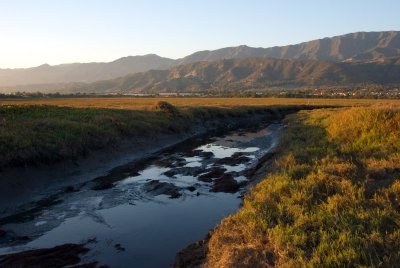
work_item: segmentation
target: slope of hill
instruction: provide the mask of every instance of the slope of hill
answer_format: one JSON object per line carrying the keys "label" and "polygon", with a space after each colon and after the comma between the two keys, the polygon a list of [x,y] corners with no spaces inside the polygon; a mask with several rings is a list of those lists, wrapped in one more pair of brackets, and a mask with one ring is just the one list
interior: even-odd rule
{"label": "slope of hill", "polygon": [[212,61],[222,59],[253,57],[264,58],[293,59],[307,59],[337,61],[374,60],[386,57],[391,57],[400,56],[400,32],[396,31],[389,31],[385,32],[359,32],[327,38],[315,40],[294,45],[266,48],[255,48],[246,46],[232,47],[209,51],[200,51],[179,60],[180,65],[200,61]]}
{"label": "slope of hill", "polygon": [[256,88],[261,88],[271,86],[306,86],[329,85],[350,85],[364,83],[375,83],[379,84],[394,83],[400,83],[400,58],[387,59],[379,62],[359,63],[344,62],[338,63],[325,61],[307,60],[292,60],[248,58],[240,59],[221,60],[212,62],[200,62],[173,67],[169,70],[152,70],[147,72],[135,74],[111,80],[100,81],[89,84],[79,85],[74,85],[73,92],[119,93],[145,93],[168,92],[196,92],[211,89],[223,89],[232,90]]}
{"label": "slope of hill", "polygon": [[80,63],[64,64],[52,66],[45,64],[37,67],[22,69],[0,69],[0,86],[9,86],[35,84],[62,83],[77,82],[92,82],[106,79],[110,79],[134,73],[146,71],[153,69],[168,69],[174,64],[174,60],[157,56],[153,54],[141,56],[132,56],[121,58],[112,62],[104,63]]}

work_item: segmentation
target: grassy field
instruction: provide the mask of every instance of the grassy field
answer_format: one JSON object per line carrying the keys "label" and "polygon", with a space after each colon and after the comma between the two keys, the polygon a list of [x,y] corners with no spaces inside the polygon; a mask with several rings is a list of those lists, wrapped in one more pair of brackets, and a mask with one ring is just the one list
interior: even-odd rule
{"label": "grassy field", "polygon": [[[162,135],[174,135],[185,132],[196,124],[201,125],[208,121],[215,120],[221,120],[221,126],[225,126],[222,121],[227,118],[234,118],[249,117],[261,112],[265,112],[265,107],[254,106],[225,108],[211,107],[176,107],[165,102],[159,102],[152,106],[146,106],[148,110],[131,110],[127,109],[62,107],[51,105],[6,105],[0,106],[0,168],[15,166],[25,166],[44,163],[51,164],[66,159],[73,159],[87,154],[91,151],[103,148],[111,144],[115,144],[124,138],[133,140],[137,138],[153,140]],[[280,113],[280,111],[293,109],[288,106],[280,108],[275,106],[267,108],[272,112]]]}
{"label": "grassy field", "polygon": [[280,152],[275,161],[273,172],[255,187],[245,198],[243,207],[235,214],[225,219],[216,229],[210,241],[206,267],[380,267],[397,267],[400,261],[400,110],[384,108],[368,108],[327,109],[308,111],[289,116],[287,130],[284,135]]}
{"label": "grassy field", "polygon": [[[247,115],[257,109],[272,108],[306,105],[344,105],[357,106],[383,104],[393,106],[398,105],[398,101],[383,100],[349,100],[327,99],[293,99],[271,98],[124,98],[67,98],[16,100],[0,100],[0,168],[10,166],[24,166],[39,163],[53,163],[87,154],[91,150],[95,150],[103,148],[112,143],[116,143],[122,138],[147,135],[154,133],[182,133],[198,120],[205,120],[236,114]],[[175,116],[169,112],[161,109],[156,106],[166,100],[179,110],[180,116]]]}
{"label": "grassy field", "polygon": [[120,98],[66,98],[44,99],[20,100],[0,100],[0,105],[54,105],[66,107],[87,108],[106,108],[119,109],[150,110],[160,101],[166,101],[176,106],[181,107],[211,106],[216,107],[256,106],[287,105],[317,105],[348,106],[385,105],[400,106],[400,100],[359,99],[317,99],[295,98],[138,98],[122,97]]}

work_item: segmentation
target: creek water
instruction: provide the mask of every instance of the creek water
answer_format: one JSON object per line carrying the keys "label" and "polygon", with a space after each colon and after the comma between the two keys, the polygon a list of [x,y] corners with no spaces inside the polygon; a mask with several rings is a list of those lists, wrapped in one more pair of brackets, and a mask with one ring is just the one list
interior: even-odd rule
{"label": "creek water", "polygon": [[250,174],[248,171],[255,167],[259,159],[273,148],[276,144],[282,128],[280,124],[270,124],[254,129],[243,129],[234,131],[225,135],[196,140],[147,160],[139,165],[131,165],[115,170],[108,176],[70,187],[53,195],[25,211],[0,219],[1,228],[8,233],[0,239],[0,255],[34,249],[51,247],[67,243],[83,243],[91,250],[82,256],[82,264],[93,261],[112,267],[168,267],[173,264],[176,253],[189,244],[201,239],[224,218],[238,209]]}

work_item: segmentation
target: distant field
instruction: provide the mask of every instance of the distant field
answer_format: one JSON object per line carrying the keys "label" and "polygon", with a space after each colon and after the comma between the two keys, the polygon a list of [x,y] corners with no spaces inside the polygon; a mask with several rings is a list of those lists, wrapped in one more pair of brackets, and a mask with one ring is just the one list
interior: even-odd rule
{"label": "distant field", "polygon": [[149,110],[160,101],[167,101],[174,105],[182,107],[189,106],[210,106],[221,107],[244,106],[259,106],[282,105],[323,105],[354,106],[379,105],[400,106],[400,100],[364,99],[317,99],[295,98],[139,98],[121,97],[119,98],[71,98],[16,100],[0,100],[0,105],[52,105],[68,107],[91,108],[107,108],[120,109],[143,110]]}

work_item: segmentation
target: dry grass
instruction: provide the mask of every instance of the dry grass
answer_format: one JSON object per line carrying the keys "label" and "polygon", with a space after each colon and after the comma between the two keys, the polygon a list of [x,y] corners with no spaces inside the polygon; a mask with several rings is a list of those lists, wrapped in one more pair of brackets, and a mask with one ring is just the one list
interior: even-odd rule
{"label": "dry grass", "polygon": [[396,109],[378,108],[367,108],[326,109],[303,112],[289,117],[289,126],[283,138],[281,152],[276,162],[276,170],[254,188],[245,198],[243,207],[236,213],[223,220],[216,229],[210,241],[206,267],[397,267],[400,261],[400,161],[400,111]]}
{"label": "dry grass", "polygon": [[262,106],[285,105],[313,105],[346,106],[358,106],[381,105],[395,106],[400,107],[400,100],[386,100],[364,99],[317,99],[295,98],[144,98],[122,97],[116,98],[67,98],[45,99],[17,100],[0,100],[0,105],[53,105],[66,107],[85,108],[107,108],[120,109],[143,110],[150,110],[160,101],[166,101],[178,107],[203,106],[223,107],[244,106]]}

